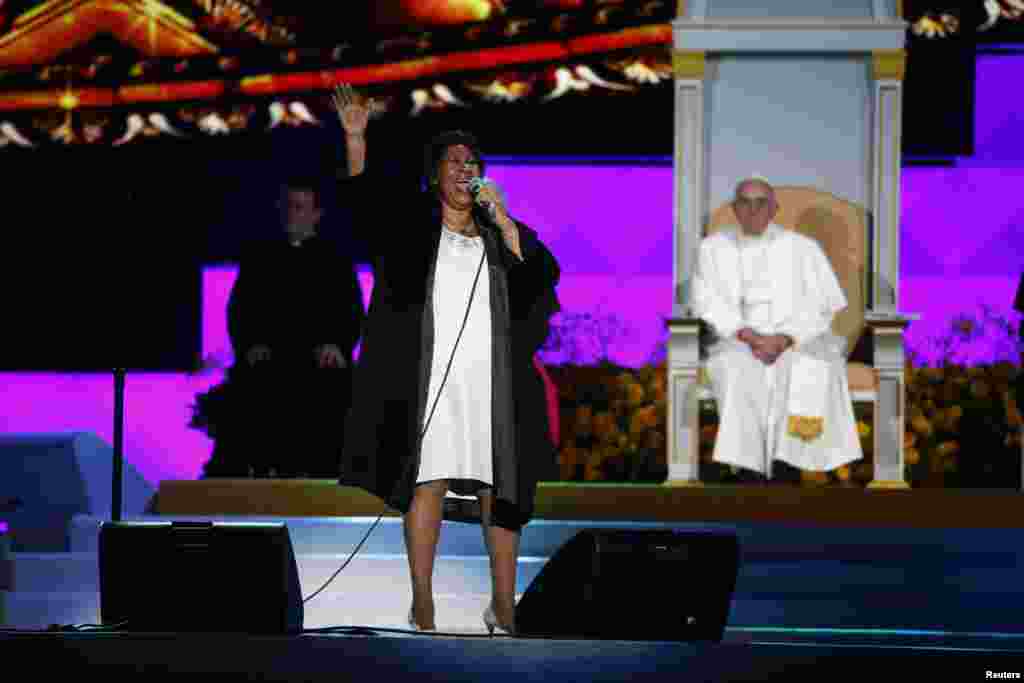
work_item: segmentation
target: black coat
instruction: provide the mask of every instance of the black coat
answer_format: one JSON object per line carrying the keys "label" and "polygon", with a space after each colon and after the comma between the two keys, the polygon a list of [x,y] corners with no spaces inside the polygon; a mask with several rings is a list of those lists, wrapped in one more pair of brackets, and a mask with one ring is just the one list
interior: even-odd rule
{"label": "black coat", "polygon": [[[408,512],[419,467],[419,434],[424,414],[433,346],[432,278],[441,232],[441,208],[437,197],[408,186],[402,187],[369,171],[359,176],[340,180],[340,199],[353,214],[355,232],[367,238],[374,270],[374,286],[364,333],[360,360],[355,370],[352,407],[347,421],[339,484],[362,487],[402,513]],[[516,531],[532,517],[537,481],[554,473],[556,452],[550,440],[543,382],[533,364],[533,357],[548,336],[550,316],[559,309],[555,288],[560,274],[557,262],[532,229],[518,222],[523,262],[508,250],[493,223],[482,230],[489,267],[494,366],[492,380],[494,501],[492,523]],[[491,223],[481,212],[477,223]]]}
{"label": "black coat", "polygon": [[[205,430],[215,441],[210,460],[204,465],[204,477],[289,476],[336,477],[343,438],[343,427],[351,390],[351,368],[319,368],[314,350],[321,345],[337,345],[351,366],[352,354],[365,318],[361,291],[351,258],[333,241],[315,235],[298,246],[289,245],[283,235],[276,240],[248,245],[241,259],[239,273],[228,304],[228,329],[236,360],[223,383],[198,396],[191,426]],[[244,357],[254,345],[268,345],[272,358],[250,366]]]}
{"label": "black coat", "polygon": [[241,364],[252,345],[269,345],[273,357],[291,364],[312,364],[316,346],[335,344],[349,362],[365,316],[361,290],[352,261],[339,247],[323,237],[313,236],[298,246],[291,246],[283,236],[275,241],[257,242],[247,247],[240,260],[239,272],[228,303],[228,331],[236,360]]}

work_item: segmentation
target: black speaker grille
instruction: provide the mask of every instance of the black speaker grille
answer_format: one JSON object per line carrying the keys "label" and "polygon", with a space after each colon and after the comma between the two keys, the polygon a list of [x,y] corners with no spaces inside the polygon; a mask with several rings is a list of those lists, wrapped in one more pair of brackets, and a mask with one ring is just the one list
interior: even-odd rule
{"label": "black speaker grille", "polygon": [[664,530],[618,530],[597,529],[582,531],[556,552],[528,588],[517,608],[517,628],[525,635],[633,640],[720,641],[724,633],[738,572],[739,550],[736,535]]}
{"label": "black speaker grille", "polygon": [[158,632],[205,632],[296,633],[303,629],[303,609],[296,562],[286,526],[278,524],[158,522],[121,522],[102,525],[99,552],[100,568],[101,620],[104,625],[123,624],[122,630]]}

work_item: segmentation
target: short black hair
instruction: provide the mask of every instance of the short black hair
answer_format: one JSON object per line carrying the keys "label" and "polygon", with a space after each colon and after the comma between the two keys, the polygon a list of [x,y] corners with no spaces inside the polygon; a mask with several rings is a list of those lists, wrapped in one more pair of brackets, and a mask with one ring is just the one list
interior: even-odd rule
{"label": "short black hair", "polygon": [[463,130],[449,130],[438,134],[431,139],[426,146],[424,153],[424,164],[423,175],[427,188],[436,191],[438,167],[448,148],[460,145],[466,146],[471,152],[474,158],[480,165],[480,175],[484,175],[485,165],[478,139],[470,132]]}

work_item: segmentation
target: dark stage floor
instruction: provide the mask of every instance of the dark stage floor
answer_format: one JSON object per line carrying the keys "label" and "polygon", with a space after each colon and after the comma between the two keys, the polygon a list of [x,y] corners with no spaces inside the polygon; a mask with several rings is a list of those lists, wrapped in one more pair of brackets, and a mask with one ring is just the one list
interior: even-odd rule
{"label": "dark stage floor", "polygon": [[0,633],[0,664],[6,672],[40,680],[47,676],[99,676],[106,680],[202,680],[297,681],[515,681],[622,681],[629,680],[712,681],[827,680],[850,674],[875,680],[993,680],[1018,678],[1024,671],[1024,635],[927,633],[922,632],[732,629],[721,643],[695,643],[530,639],[402,634],[384,630],[291,636],[249,636],[232,634]]}
{"label": "dark stage floor", "polygon": [[[583,529],[604,527],[643,533],[664,529],[736,532],[741,546],[741,564],[725,637],[721,643],[479,637],[481,613],[489,598],[490,582],[478,527],[448,522],[442,533],[435,584],[442,627],[456,629],[457,635],[416,634],[386,628],[403,622],[410,598],[400,519],[386,516],[343,576],[306,606],[304,625],[365,624],[365,628],[312,629],[300,636],[252,636],[237,634],[0,631],[0,680],[47,680],[99,676],[102,680],[177,681],[390,681],[762,681],[827,680],[851,673],[867,683],[907,680],[1015,680],[1024,674],[1024,598],[1019,578],[1024,559],[1021,493],[734,489],[709,487],[699,489],[584,487],[553,487],[537,497],[545,514],[523,532],[517,590],[524,591],[558,550]],[[296,557],[304,596],[321,587],[360,545],[380,506],[340,491],[332,482],[257,482],[162,485],[156,520],[285,521]],[[70,523],[70,552],[15,555],[15,592],[8,595],[10,624],[62,623],[98,619],[98,518],[79,516]],[[641,602],[652,610],[671,610],[672,598],[692,598],[709,585],[685,571],[664,581],[639,566],[631,579],[613,583],[615,590],[636,591],[640,579],[656,584],[655,596]],[[638,637],[642,630],[625,616],[609,613],[617,638]],[[151,559],[134,546],[123,561],[144,575]],[[168,587],[149,580],[134,595],[152,602]],[[278,588],[253,589],[254,602]],[[636,519],[612,516],[625,510]],[[192,588],[193,576],[179,583]]]}

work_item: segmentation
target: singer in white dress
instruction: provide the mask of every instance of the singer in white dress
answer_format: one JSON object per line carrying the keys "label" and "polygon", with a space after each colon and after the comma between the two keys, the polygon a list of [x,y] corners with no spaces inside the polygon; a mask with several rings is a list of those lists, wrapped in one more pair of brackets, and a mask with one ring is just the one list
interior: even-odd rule
{"label": "singer in white dress", "polygon": [[493,597],[483,619],[487,628],[514,632],[516,572],[521,529],[532,518],[538,481],[557,474],[555,445],[551,442],[544,383],[533,361],[549,333],[549,319],[558,309],[558,263],[533,229],[510,216],[500,193],[492,182],[482,182],[485,164],[475,137],[461,130],[436,135],[424,149],[422,167],[415,172],[383,173],[381,165],[367,164],[367,126],[371,105],[345,85],[335,92],[335,105],[346,136],[347,173],[339,181],[340,204],[353,213],[355,226],[366,237],[374,272],[374,283],[359,361],[354,373],[353,406],[348,415],[338,484],[363,488],[401,512],[412,583],[411,626],[428,630],[436,628],[432,578],[447,492],[479,501],[479,509],[458,521],[479,521],[490,560]]}

